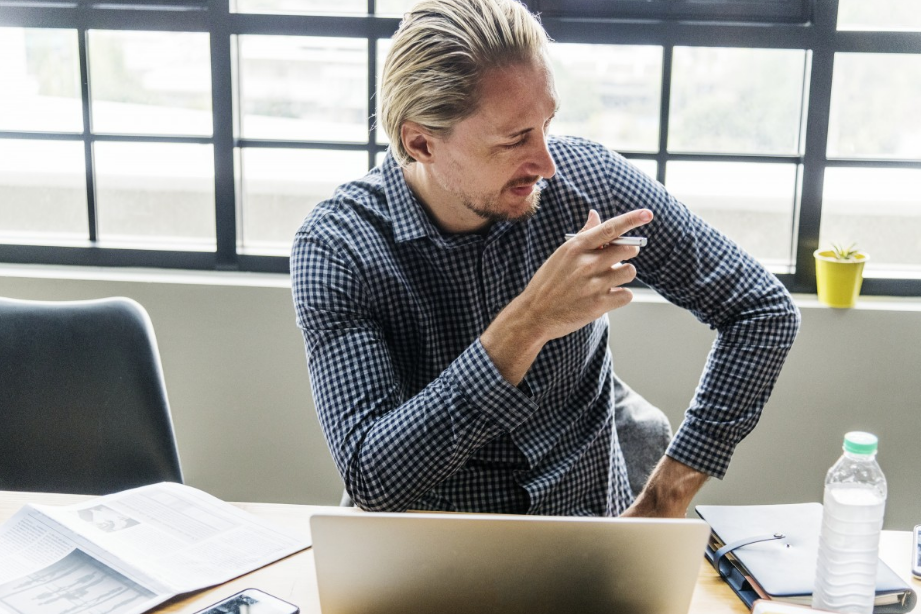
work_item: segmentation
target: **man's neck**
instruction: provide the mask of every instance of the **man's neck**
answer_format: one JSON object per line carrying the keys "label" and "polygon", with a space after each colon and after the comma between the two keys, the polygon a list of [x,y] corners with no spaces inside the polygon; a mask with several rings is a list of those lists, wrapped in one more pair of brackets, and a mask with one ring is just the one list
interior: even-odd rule
{"label": "man's neck", "polygon": [[483,233],[487,232],[492,223],[471,211],[460,202],[457,196],[443,189],[426,170],[423,164],[415,162],[402,169],[404,179],[416,199],[421,205],[433,223],[443,232],[451,234]]}

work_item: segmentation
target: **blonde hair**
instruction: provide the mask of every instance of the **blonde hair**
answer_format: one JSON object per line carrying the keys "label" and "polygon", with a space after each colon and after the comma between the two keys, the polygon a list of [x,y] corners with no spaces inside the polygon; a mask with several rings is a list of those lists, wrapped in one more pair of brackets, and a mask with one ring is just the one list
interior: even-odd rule
{"label": "blonde hair", "polygon": [[404,16],[385,61],[381,86],[381,125],[390,139],[392,152],[399,164],[404,167],[414,161],[404,147],[401,138],[401,127],[407,121],[416,122],[435,135],[447,136],[456,124],[477,111],[479,84],[489,70],[531,60],[546,53],[548,37],[537,19],[518,0],[423,0]]}

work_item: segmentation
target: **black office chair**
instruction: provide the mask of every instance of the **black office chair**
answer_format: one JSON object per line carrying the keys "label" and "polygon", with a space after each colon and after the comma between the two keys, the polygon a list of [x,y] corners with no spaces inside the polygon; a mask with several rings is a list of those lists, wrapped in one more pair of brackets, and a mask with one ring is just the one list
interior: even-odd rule
{"label": "black office chair", "polygon": [[154,331],[146,311],[132,299],[120,298],[67,302],[28,301],[0,298],[0,489],[87,494],[106,494],[137,486],[163,481],[182,482],[182,474]]}

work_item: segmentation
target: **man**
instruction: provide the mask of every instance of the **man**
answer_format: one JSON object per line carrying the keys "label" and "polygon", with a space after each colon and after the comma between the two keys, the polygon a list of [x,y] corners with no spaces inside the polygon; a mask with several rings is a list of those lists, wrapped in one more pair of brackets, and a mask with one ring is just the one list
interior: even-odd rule
{"label": "man", "polygon": [[[799,314],[782,285],[747,254],[697,217],[621,157],[590,141],[546,135],[558,103],[546,54],[548,37],[533,16],[515,0],[434,0],[421,2],[403,19],[385,63],[381,91],[382,123],[392,142],[385,162],[362,179],[345,185],[312,212],[296,236],[290,263],[297,318],[305,340],[315,404],[334,459],[353,501],[369,511],[419,509],[543,514],[681,516],[708,475],[723,476],[735,445],[755,426],[799,326]],[[608,343],[608,311],[628,304],[633,295],[623,286],[636,277],[720,332],[682,427],[634,501],[614,423],[615,383]],[[607,245],[631,230],[648,236],[647,248]],[[581,229],[577,237],[564,241],[564,234]]]}

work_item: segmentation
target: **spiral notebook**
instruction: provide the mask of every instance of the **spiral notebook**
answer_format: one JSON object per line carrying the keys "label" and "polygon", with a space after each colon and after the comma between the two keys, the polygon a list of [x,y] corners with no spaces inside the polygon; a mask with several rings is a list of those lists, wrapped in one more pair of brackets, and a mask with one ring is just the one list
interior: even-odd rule
{"label": "spiral notebook", "polygon": [[[742,506],[699,505],[694,510],[711,526],[711,536],[706,556],[743,602],[750,608],[756,599],[770,599],[807,605],[811,603],[823,507],[819,502],[794,504]],[[911,611],[918,598],[913,589],[881,560],[877,576],[877,593],[874,610],[875,614],[899,614]],[[715,562],[715,554],[729,543],[731,550]]]}

